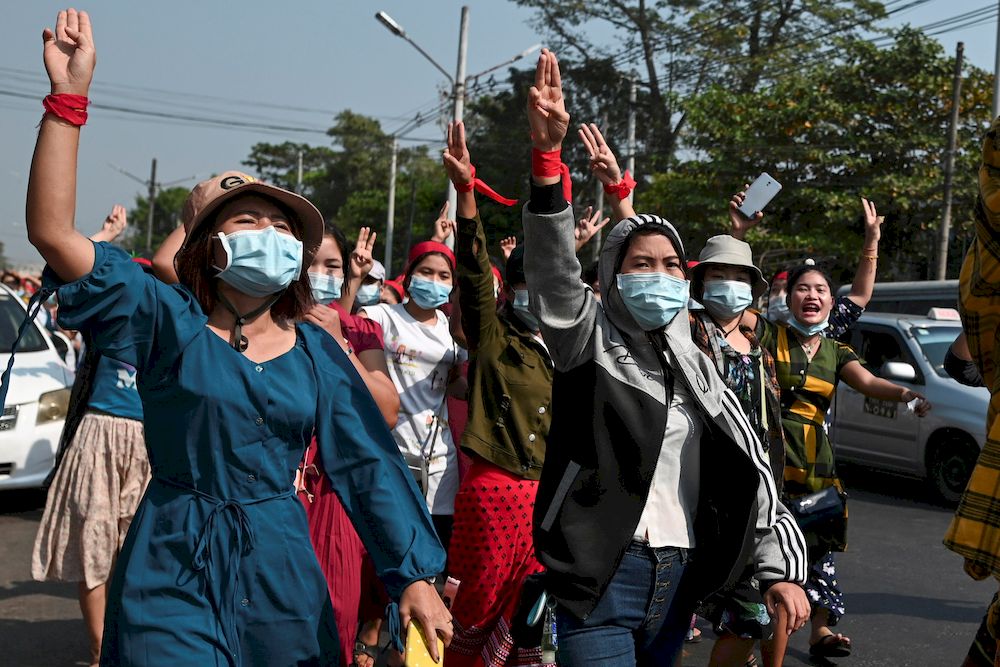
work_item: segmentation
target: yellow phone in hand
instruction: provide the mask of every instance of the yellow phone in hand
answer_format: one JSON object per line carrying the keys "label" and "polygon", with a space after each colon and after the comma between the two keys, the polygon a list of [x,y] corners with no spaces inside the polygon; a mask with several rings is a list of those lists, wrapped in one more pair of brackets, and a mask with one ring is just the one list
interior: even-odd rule
{"label": "yellow phone in hand", "polygon": [[437,642],[437,650],[442,662],[434,662],[429,652],[427,640],[421,627],[415,620],[411,620],[407,628],[407,634],[405,643],[404,662],[404,667],[441,667],[444,662],[444,642],[435,634],[434,638]]}

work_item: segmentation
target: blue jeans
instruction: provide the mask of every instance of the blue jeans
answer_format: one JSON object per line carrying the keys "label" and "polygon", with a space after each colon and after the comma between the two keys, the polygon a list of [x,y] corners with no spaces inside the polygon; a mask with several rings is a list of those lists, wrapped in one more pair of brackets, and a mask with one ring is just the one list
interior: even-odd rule
{"label": "blue jeans", "polygon": [[653,548],[641,543],[632,541],[597,606],[584,621],[560,606],[557,610],[558,664],[564,667],[599,665],[603,667],[667,666],[675,664],[690,624],[692,604],[685,601],[677,592],[690,557],[688,550],[671,547]]}

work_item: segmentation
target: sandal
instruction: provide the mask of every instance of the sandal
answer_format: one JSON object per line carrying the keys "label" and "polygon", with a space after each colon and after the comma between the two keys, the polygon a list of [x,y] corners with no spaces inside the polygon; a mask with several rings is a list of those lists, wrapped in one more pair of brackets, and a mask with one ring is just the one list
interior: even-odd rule
{"label": "sandal", "polygon": [[750,655],[745,663],[744,667],[759,667],[759,663],[755,655]]}
{"label": "sandal", "polygon": [[697,643],[701,642],[703,638],[701,630],[696,627],[692,627],[688,632],[684,640],[687,643]]}
{"label": "sandal", "polygon": [[380,650],[378,646],[369,646],[361,641],[356,639],[354,645],[352,656],[352,662],[351,667],[362,667],[359,663],[359,657],[364,656],[372,660],[370,667],[375,667],[379,656]]}
{"label": "sandal", "polygon": [[815,643],[810,645],[809,654],[814,657],[833,658],[848,657],[851,653],[851,643],[850,639],[832,634],[823,637]]}

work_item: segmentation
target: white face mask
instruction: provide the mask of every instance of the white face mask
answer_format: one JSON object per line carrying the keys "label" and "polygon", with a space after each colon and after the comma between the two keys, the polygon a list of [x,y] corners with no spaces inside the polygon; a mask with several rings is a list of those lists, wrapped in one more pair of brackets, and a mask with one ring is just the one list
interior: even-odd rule
{"label": "white face mask", "polygon": [[214,267],[220,271],[218,277],[246,295],[257,297],[266,297],[283,290],[300,276],[303,254],[302,243],[289,234],[279,233],[272,225],[262,230],[250,230],[235,232],[227,235],[221,232],[216,236],[226,256],[225,267]]}

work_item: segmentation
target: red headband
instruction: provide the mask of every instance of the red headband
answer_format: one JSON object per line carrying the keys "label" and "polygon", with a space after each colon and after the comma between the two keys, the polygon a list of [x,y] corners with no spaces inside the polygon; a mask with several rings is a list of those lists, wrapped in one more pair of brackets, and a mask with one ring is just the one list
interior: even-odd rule
{"label": "red headband", "polygon": [[404,289],[401,281],[391,280],[386,280],[384,285],[392,290],[397,296],[400,301],[402,301],[404,297]]}
{"label": "red headband", "polygon": [[444,244],[434,241],[424,241],[413,246],[409,252],[407,274],[418,259],[427,254],[432,253],[439,253],[445,256],[454,272],[456,265],[456,259],[454,254],[450,248]]}
{"label": "red headband", "polygon": [[778,280],[787,280],[789,275],[788,271],[782,271],[776,274],[772,277],[772,282]]}

